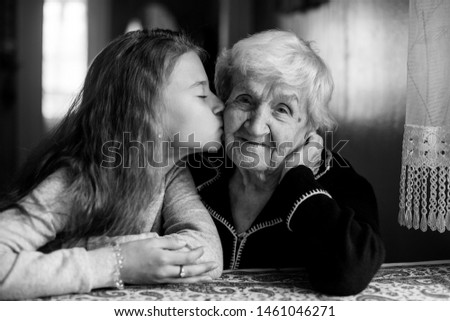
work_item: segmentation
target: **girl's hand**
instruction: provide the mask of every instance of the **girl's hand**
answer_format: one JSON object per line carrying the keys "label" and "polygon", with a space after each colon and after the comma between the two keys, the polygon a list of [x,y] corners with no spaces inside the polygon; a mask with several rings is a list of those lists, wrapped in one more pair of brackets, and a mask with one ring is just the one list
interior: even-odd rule
{"label": "girl's hand", "polygon": [[[128,242],[121,245],[124,264],[121,273],[122,278],[125,283],[138,284],[163,283],[191,283],[201,281],[210,281],[211,277],[205,275],[205,273],[218,267],[215,262],[196,263],[203,253],[203,248],[198,248],[191,250],[185,248],[186,243],[172,238],[152,238],[148,239]],[[180,276],[181,266],[182,264],[185,275],[182,279]],[[183,249],[183,251],[177,251]]]}
{"label": "girl's hand", "polygon": [[305,142],[298,150],[294,150],[290,155],[288,155],[284,161],[285,166],[282,172],[280,181],[286,174],[289,170],[298,166],[303,165],[309,168],[314,173],[312,174],[317,174],[322,161],[321,155],[323,148],[323,141],[322,137],[315,132],[312,132],[305,141]]}

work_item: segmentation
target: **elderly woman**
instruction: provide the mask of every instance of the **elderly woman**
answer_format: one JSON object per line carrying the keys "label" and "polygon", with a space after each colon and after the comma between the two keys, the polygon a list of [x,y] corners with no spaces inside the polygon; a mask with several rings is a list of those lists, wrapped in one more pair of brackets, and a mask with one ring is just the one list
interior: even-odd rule
{"label": "elderly woman", "polygon": [[346,295],[358,293],[366,287],[383,261],[385,252],[379,231],[376,200],[371,185],[338,155],[323,149],[318,130],[332,128],[334,121],[328,108],[333,88],[333,82],[329,71],[324,63],[308,44],[289,32],[279,31],[266,31],[241,40],[218,58],[215,77],[217,93],[225,103],[224,118],[224,149],[228,158],[221,159],[211,154],[201,168],[192,168],[193,175],[204,203],[214,219],[222,241],[225,269],[306,267],[312,286],[319,291],[329,294]]}

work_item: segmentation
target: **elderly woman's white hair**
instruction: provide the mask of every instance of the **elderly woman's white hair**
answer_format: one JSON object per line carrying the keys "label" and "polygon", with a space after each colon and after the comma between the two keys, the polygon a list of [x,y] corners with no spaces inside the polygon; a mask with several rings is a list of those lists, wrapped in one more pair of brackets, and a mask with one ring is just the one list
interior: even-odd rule
{"label": "elderly woman's white hair", "polygon": [[331,74],[323,60],[314,52],[309,43],[299,38],[292,32],[273,30],[268,30],[250,36],[239,41],[230,49],[223,51],[216,61],[215,82],[217,94],[223,101],[227,101],[233,87],[233,77],[242,75],[258,82],[264,81],[271,84],[283,84],[298,90],[299,96],[303,101],[308,115],[309,125],[314,129],[330,129],[336,124],[328,106],[334,86]]}

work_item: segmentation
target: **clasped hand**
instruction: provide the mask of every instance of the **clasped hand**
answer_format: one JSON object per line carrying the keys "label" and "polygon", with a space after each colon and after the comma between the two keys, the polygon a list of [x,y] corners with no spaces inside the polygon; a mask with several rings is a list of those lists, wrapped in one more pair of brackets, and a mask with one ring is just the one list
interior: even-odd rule
{"label": "clasped hand", "polygon": [[[206,275],[206,273],[218,267],[216,262],[198,262],[204,251],[202,247],[191,249],[187,248],[186,242],[170,237],[163,237],[161,238],[151,238],[129,242],[121,244],[122,252],[124,259],[124,263],[121,275],[124,282],[132,284],[169,283],[189,283],[212,280],[210,276]],[[181,266],[183,266],[184,276],[180,278]]]}

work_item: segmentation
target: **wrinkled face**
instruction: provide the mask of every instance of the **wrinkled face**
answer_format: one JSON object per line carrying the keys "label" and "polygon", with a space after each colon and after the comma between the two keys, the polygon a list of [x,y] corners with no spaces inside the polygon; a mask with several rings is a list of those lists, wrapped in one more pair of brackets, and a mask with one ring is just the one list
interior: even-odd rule
{"label": "wrinkled face", "polygon": [[255,81],[241,76],[235,79],[233,88],[226,105],[224,116],[225,143],[227,154],[237,166],[254,171],[273,171],[277,169],[286,156],[304,144],[308,130],[306,113],[298,93],[288,86],[271,84]]}
{"label": "wrinkled face", "polygon": [[188,52],[179,58],[168,80],[167,84],[162,92],[162,99],[166,107],[167,113],[165,117],[167,124],[167,129],[169,137],[172,141],[175,148],[188,149],[190,153],[198,151],[212,149],[217,149],[220,143],[223,130],[222,127],[222,117],[223,103],[210,91],[208,79],[202,63],[197,54],[193,52]]}

